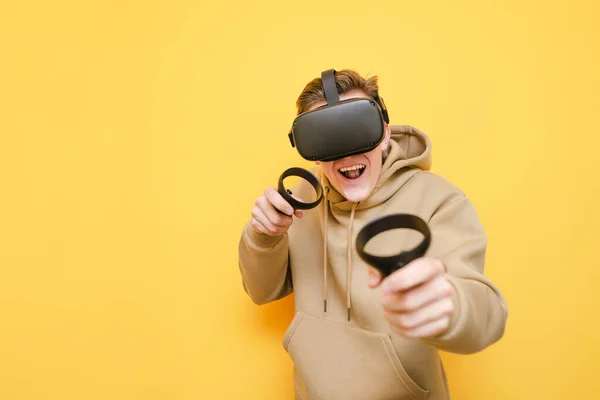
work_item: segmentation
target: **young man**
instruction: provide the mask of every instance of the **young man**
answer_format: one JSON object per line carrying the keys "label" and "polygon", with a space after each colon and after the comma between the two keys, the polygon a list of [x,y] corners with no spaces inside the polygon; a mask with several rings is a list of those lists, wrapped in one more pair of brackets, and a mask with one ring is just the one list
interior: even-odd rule
{"label": "young man", "polygon": [[[242,232],[239,248],[239,265],[245,291],[256,304],[263,304],[280,299],[294,292],[296,313],[283,339],[283,346],[293,360],[296,397],[302,399],[418,399],[441,400],[450,398],[445,371],[438,354],[439,350],[465,354],[481,351],[502,338],[507,318],[507,305],[498,288],[484,276],[486,235],[471,203],[460,190],[444,179],[430,172],[432,144],[424,133],[410,126],[391,126],[385,123],[385,138],[374,150],[332,161],[317,163],[313,170],[323,185],[325,196],[317,208],[303,211],[293,209],[273,187],[267,188],[251,210],[252,217]],[[353,245],[359,230],[373,219],[393,213],[412,213],[426,221],[431,232],[431,245],[425,257],[417,259],[383,279],[377,271],[359,258]],[[343,70],[334,74],[339,99],[378,97],[377,77],[365,79],[353,71]],[[297,101],[298,115],[327,104],[321,78],[316,78],[307,85]],[[389,253],[398,253],[409,245],[409,233],[380,241],[379,248]],[[310,199],[314,189],[303,181],[291,190],[300,199]]]}

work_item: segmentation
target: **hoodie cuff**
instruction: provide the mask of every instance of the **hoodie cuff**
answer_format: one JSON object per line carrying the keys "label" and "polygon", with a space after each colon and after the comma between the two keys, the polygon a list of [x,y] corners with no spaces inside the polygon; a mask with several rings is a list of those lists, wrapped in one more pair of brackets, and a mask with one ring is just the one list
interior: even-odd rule
{"label": "hoodie cuff", "polygon": [[246,234],[253,244],[259,247],[266,248],[275,246],[283,237],[283,235],[275,236],[271,236],[255,230],[249,222],[245,227]]}

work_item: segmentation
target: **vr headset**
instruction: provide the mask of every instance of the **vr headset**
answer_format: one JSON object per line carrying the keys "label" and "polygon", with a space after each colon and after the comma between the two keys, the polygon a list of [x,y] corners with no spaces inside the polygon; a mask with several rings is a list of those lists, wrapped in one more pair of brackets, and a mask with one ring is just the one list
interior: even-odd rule
{"label": "vr headset", "polygon": [[295,118],[291,130],[288,135],[292,146],[296,148],[302,158],[311,161],[332,161],[356,154],[367,152],[378,146],[383,139],[385,134],[384,123],[389,123],[388,112],[382,98],[378,96],[374,99],[349,99],[340,102],[335,80],[335,70],[331,69],[322,72],[322,79],[327,105],[302,114]]}

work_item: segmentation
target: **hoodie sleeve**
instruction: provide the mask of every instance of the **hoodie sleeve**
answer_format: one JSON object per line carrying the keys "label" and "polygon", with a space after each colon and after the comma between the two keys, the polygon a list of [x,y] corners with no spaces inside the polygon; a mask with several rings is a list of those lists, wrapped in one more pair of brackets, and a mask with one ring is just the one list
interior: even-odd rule
{"label": "hoodie sleeve", "polygon": [[449,329],[443,334],[437,337],[424,339],[425,341],[441,350],[456,353],[466,354],[478,352],[493,344],[503,336],[508,315],[507,303],[499,290],[484,274],[485,255],[487,244],[487,237],[472,204],[464,194],[460,193],[440,206],[430,219],[429,223],[432,234],[432,241],[429,256],[440,260],[445,265],[448,279],[455,289],[455,309]]}
{"label": "hoodie sleeve", "polygon": [[243,229],[238,248],[238,263],[244,289],[254,303],[261,305],[283,298],[292,292],[292,284],[291,273],[289,268],[288,237],[287,233],[277,237],[271,236],[255,231],[248,222]]}

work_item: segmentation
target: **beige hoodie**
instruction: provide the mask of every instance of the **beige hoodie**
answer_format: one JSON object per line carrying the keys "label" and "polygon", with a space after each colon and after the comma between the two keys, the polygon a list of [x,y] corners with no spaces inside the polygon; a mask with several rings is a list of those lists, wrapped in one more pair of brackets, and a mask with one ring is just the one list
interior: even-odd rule
{"label": "beige hoodie", "polygon": [[[358,204],[347,201],[334,189],[318,167],[313,170],[320,178],[327,195],[318,207],[304,212],[304,217],[295,220],[287,233],[277,238],[258,233],[248,224],[243,231],[239,245],[239,265],[245,290],[255,303],[263,304],[280,299],[294,292],[296,314],[283,339],[283,346],[294,362],[294,384],[297,398],[335,400],[421,399],[440,400],[450,398],[444,368],[439,357],[439,350],[465,354],[480,351],[502,338],[507,318],[507,306],[500,290],[483,275],[487,239],[473,206],[462,192],[446,180],[428,171],[431,165],[431,143],[425,134],[410,126],[391,126],[392,135],[379,180],[371,196]],[[440,259],[447,268],[447,277],[456,290],[454,315],[449,330],[438,338],[408,339],[393,333],[383,316],[380,288],[370,289],[367,284],[367,266],[358,256],[354,247],[356,236],[364,225],[375,218],[392,213],[412,213],[427,221],[432,233],[432,242],[426,256]],[[418,243],[407,229],[393,235],[382,234],[372,240],[371,253],[392,255]],[[307,199],[314,189],[302,180],[292,190],[295,195]]]}

